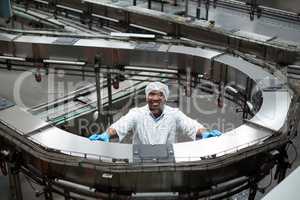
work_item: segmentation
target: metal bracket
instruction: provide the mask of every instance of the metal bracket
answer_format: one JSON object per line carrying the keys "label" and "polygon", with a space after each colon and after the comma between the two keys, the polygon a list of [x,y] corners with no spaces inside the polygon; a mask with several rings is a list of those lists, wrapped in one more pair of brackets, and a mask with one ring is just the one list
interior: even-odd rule
{"label": "metal bracket", "polygon": [[159,144],[157,145],[133,145],[133,161],[139,163],[151,162],[152,163],[172,162],[174,159],[174,153],[172,145]]}

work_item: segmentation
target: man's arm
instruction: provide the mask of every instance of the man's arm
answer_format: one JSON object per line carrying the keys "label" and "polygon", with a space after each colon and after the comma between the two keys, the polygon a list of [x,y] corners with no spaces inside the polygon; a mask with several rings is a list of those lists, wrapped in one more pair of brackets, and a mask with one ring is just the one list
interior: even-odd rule
{"label": "man's arm", "polygon": [[119,136],[119,140],[121,141],[128,133],[131,130],[136,126],[137,119],[139,115],[139,111],[137,108],[133,108],[124,116],[122,117],[110,126],[107,130],[107,132],[111,138],[112,137]]}
{"label": "man's arm", "polygon": [[193,139],[195,140],[198,139],[204,139],[212,137],[214,137],[222,135],[222,134],[223,133],[218,130],[209,130],[197,121],[185,115],[183,112],[179,111],[178,112],[179,126],[182,128],[186,135],[187,135]]}
{"label": "man's arm", "polygon": [[196,137],[198,137],[202,138],[202,133],[206,131],[207,129],[201,124],[197,121],[189,117],[182,112],[183,111],[178,110],[176,114],[177,117],[178,127],[182,130],[184,134],[188,136],[194,140],[196,140]]}

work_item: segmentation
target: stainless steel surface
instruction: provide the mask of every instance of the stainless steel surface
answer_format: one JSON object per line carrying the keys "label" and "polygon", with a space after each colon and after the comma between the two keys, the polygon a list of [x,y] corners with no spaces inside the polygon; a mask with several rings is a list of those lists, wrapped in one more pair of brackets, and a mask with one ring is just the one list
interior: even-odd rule
{"label": "stainless steel surface", "polygon": [[14,39],[15,37],[16,39],[16,35],[7,33],[1,33],[0,35],[0,39],[4,41],[10,41]]}
{"label": "stainless steel surface", "polygon": [[216,51],[212,50],[204,49],[197,48],[197,49],[191,47],[179,46],[173,45],[169,48],[168,52],[173,53],[181,53],[181,54],[197,56],[208,59],[210,59],[221,54],[221,52]]}
{"label": "stainless steel surface", "polygon": [[227,65],[245,74],[249,77],[255,81],[259,88],[260,89],[277,86],[283,84],[283,80],[280,80],[273,75],[269,73],[265,70],[258,66],[240,58],[232,56],[232,55],[225,54],[220,56],[215,59],[214,60]]}
{"label": "stainless steel surface", "polygon": [[290,105],[291,101],[291,97],[288,91],[278,91],[274,92],[263,92],[263,103],[259,111],[250,121],[273,130],[278,132],[280,128],[284,125]]}
{"label": "stainless steel surface", "polygon": [[24,35],[24,36],[19,37],[14,40],[15,42],[26,43],[31,43],[35,44],[33,43],[42,44],[50,44],[54,42],[57,38],[55,37],[42,36],[38,37],[32,36],[28,36]]}
{"label": "stainless steel surface", "polygon": [[130,42],[125,42],[114,40],[107,40],[99,39],[95,40],[85,39],[80,39],[79,41],[74,44],[74,46],[94,47],[110,48],[123,49],[134,49],[135,45],[134,43]]}
{"label": "stainless steel surface", "polygon": [[107,143],[99,141],[93,142],[87,138],[75,135],[71,133],[67,132],[55,127],[51,127],[51,128],[36,134],[30,137],[29,139],[41,145],[46,148],[54,149],[66,154],[75,156],[84,157],[95,160],[99,160],[107,162],[112,162],[112,159],[128,159],[129,162],[132,162],[132,145],[115,143]]}
{"label": "stainless steel surface", "polygon": [[123,37],[128,38],[126,37],[133,38],[146,38],[150,39],[151,38],[155,38],[155,35],[153,34],[145,34],[129,33],[125,33],[113,32],[109,35],[122,38]]}
{"label": "stainless steel surface", "polygon": [[41,128],[45,127],[48,123],[38,118],[27,112],[22,110],[19,106],[13,106],[13,107],[0,111],[0,118],[1,122],[19,131],[20,131],[19,134],[24,135]]}
{"label": "stainless steel surface", "polygon": [[[225,179],[235,177],[239,175],[236,169],[240,169],[239,160],[247,164],[248,158],[256,157],[257,152],[256,146],[265,151],[276,146],[262,146],[265,140],[269,141],[272,131],[249,124],[245,124],[226,133],[220,137],[192,142],[173,144],[175,161],[168,163],[153,162],[147,163],[133,163],[132,158],[132,145],[108,144],[101,142],[91,142],[86,138],[74,135],[54,127],[48,128],[31,136],[30,139],[43,147],[42,152],[35,146],[39,153],[34,151],[27,154],[35,154],[29,158],[37,161],[35,167],[39,170],[44,170],[39,161],[41,160],[49,165],[54,175],[58,174],[78,183],[82,182],[92,187],[103,186],[110,188],[121,188],[127,191],[169,191],[186,186],[188,191],[196,190],[202,187],[206,188],[209,184],[221,182]],[[228,65],[229,68],[233,67],[237,76],[243,74],[240,79],[248,76],[256,82],[260,90],[272,86],[277,86],[277,78],[255,65],[231,55],[221,55],[217,52],[198,48],[183,47],[149,42],[127,42],[115,40],[109,41],[81,39],[75,44],[53,44],[50,40],[41,41],[41,45],[36,43],[32,44],[33,38],[29,38],[29,43],[23,38],[19,41],[14,42],[17,55],[21,54],[30,57],[41,56],[34,52],[32,47],[37,44],[41,49],[45,48],[49,51],[40,57],[76,60],[80,59],[89,60],[93,59],[97,51],[103,53],[106,60],[111,65],[134,63],[138,66],[153,67],[164,69],[175,69],[195,66],[201,71],[205,67],[212,71],[222,72],[219,66]],[[210,169],[215,169],[219,174],[223,169],[222,164],[229,167],[233,166],[237,168],[230,169],[230,173],[217,176]],[[191,30],[189,26],[180,20],[185,18],[178,18],[170,22],[178,20],[175,24],[165,21],[172,29],[180,24],[186,25],[185,30]],[[123,166],[112,163],[114,159],[127,159],[130,163]],[[109,171],[110,180],[101,179],[103,172]],[[218,158],[225,155],[233,159],[219,161]],[[278,118],[278,126],[284,123],[285,118]],[[100,160],[109,162],[95,165],[95,161]],[[212,77],[212,81],[218,81],[219,77]],[[10,48],[4,48],[5,52],[10,52]],[[261,109],[269,110],[264,104]],[[198,161],[190,166],[190,161]],[[269,96],[264,96],[263,100],[267,100]],[[214,56],[219,56],[213,62]],[[284,108],[281,112],[288,112]],[[92,175],[93,179],[85,174]],[[165,27],[164,23],[158,25]],[[201,159],[207,159],[203,163]],[[115,52],[121,53],[116,56]],[[216,154],[217,160],[213,159]],[[28,152],[25,145],[24,150]],[[199,35],[194,32],[194,36]],[[55,161],[50,160],[55,157]],[[73,156],[64,156],[68,154]],[[274,104],[277,106],[282,104]],[[52,151],[52,149],[60,151]]]}
{"label": "stainless steel surface", "polygon": [[85,62],[74,62],[70,61],[56,60],[44,59],[43,61],[44,63],[55,64],[70,65],[77,65],[82,66],[86,64]]}
{"label": "stainless steel surface", "polygon": [[269,41],[270,40],[276,36],[275,33],[273,36],[271,35],[266,36],[266,35],[259,34],[251,32],[239,30],[240,31],[234,32],[235,33],[233,34],[238,36],[247,38],[260,41],[265,42]]}
{"label": "stainless steel surface", "polygon": [[203,140],[199,140],[194,142],[190,142],[180,143],[173,144],[175,158],[176,162],[186,162],[195,161],[207,158],[210,156],[217,156],[217,157],[236,152],[241,149],[245,148],[258,143],[262,141],[272,135],[271,131],[260,130],[260,129],[246,125],[243,125],[233,130],[228,132],[227,132],[219,137],[210,138]]}
{"label": "stainless steel surface", "polygon": [[0,59],[10,60],[19,61],[25,61],[25,58],[16,57],[6,56],[0,56]]}

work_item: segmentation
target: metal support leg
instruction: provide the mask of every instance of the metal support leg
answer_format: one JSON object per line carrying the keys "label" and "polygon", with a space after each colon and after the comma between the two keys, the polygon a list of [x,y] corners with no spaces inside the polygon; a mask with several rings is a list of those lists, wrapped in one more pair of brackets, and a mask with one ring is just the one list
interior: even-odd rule
{"label": "metal support leg", "polygon": [[197,3],[197,7],[199,7],[200,9],[202,2],[202,0],[198,0]]}
{"label": "metal support leg", "polygon": [[133,0],[133,6],[136,6],[136,0]]}
{"label": "metal support leg", "polygon": [[201,13],[201,8],[202,0],[198,0],[197,2],[196,13],[196,18],[199,19],[200,19]]}
{"label": "metal support leg", "polygon": [[257,178],[255,177],[250,177],[249,180],[249,193],[248,200],[254,200],[258,189],[257,180]]}
{"label": "metal support leg", "polygon": [[70,192],[66,190],[64,190],[64,196],[65,200],[70,200],[71,199],[70,196]]}
{"label": "metal support leg", "polygon": [[10,163],[6,164],[8,165],[9,185],[10,191],[10,199],[13,200],[22,200],[22,191],[20,179],[19,175],[19,171],[16,169],[15,168],[14,164]]}
{"label": "metal support leg", "polygon": [[201,7],[197,7],[196,10],[196,18],[199,19],[200,19],[201,9]]}
{"label": "metal support leg", "polygon": [[217,6],[217,0],[213,0],[213,7],[216,8]]}
{"label": "metal support leg", "polygon": [[275,179],[277,179],[277,182],[280,183],[286,176],[287,169],[290,168],[290,164],[288,160],[288,156],[286,151],[285,148],[287,146],[285,146],[280,149],[280,157],[278,158],[278,162],[275,175]]}
{"label": "metal support leg", "polygon": [[205,20],[208,20],[209,11],[210,1],[208,0],[206,0],[205,6],[206,10]]}
{"label": "metal support leg", "polygon": [[248,200],[254,200],[257,192],[257,184],[254,184],[254,185],[250,187],[249,192]]}
{"label": "metal support leg", "polygon": [[53,200],[53,195],[52,194],[51,187],[47,186],[49,187],[44,188],[44,194],[45,200]]}
{"label": "metal support leg", "polygon": [[174,0],[174,4],[172,5],[177,6],[178,6],[177,1],[178,0]]}
{"label": "metal support leg", "polygon": [[189,2],[189,0],[186,0],[185,5],[185,16],[188,16]]}
{"label": "metal support leg", "polygon": [[[98,54],[95,59],[95,73],[97,97],[97,101],[98,117],[98,122],[100,125],[100,132],[104,131],[106,127],[106,122],[105,118],[103,121],[103,117],[102,115],[103,111],[102,104],[101,89],[100,76],[101,58]],[[101,130],[102,129],[104,130]]]}
{"label": "metal support leg", "polygon": [[112,82],[110,70],[109,69],[107,76],[107,81],[108,97],[108,114],[109,124],[111,125],[113,122],[112,113],[111,113],[113,109],[112,100]]}
{"label": "metal support leg", "polygon": [[245,3],[250,6],[249,9],[250,19],[251,21],[254,20],[255,11],[257,14],[258,19],[261,15],[262,10],[261,9],[257,3],[257,0],[249,0]]}
{"label": "metal support leg", "polygon": [[151,0],[148,0],[148,9],[151,9]]}

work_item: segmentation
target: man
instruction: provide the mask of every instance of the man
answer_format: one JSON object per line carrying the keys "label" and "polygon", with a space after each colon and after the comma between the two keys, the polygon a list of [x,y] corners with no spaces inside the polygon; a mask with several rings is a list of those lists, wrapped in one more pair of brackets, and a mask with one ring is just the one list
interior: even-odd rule
{"label": "man", "polygon": [[107,131],[101,134],[95,134],[90,137],[90,140],[100,140],[108,142],[110,138],[118,135],[120,141],[127,135],[129,131],[133,131],[133,144],[170,144],[176,142],[176,133],[180,130],[184,134],[190,137],[191,139],[196,140],[196,137],[205,138],[218,136],[222,133],[216,130],[212,131],[208,131],[198,122],[190,118],[178,109],[165,105],[169,94],[168,86],[160,82],[151,82],[145,89],[147,105],[139,108],[134,108],[129,111],[129,113],[122,117],[108,128]]}

